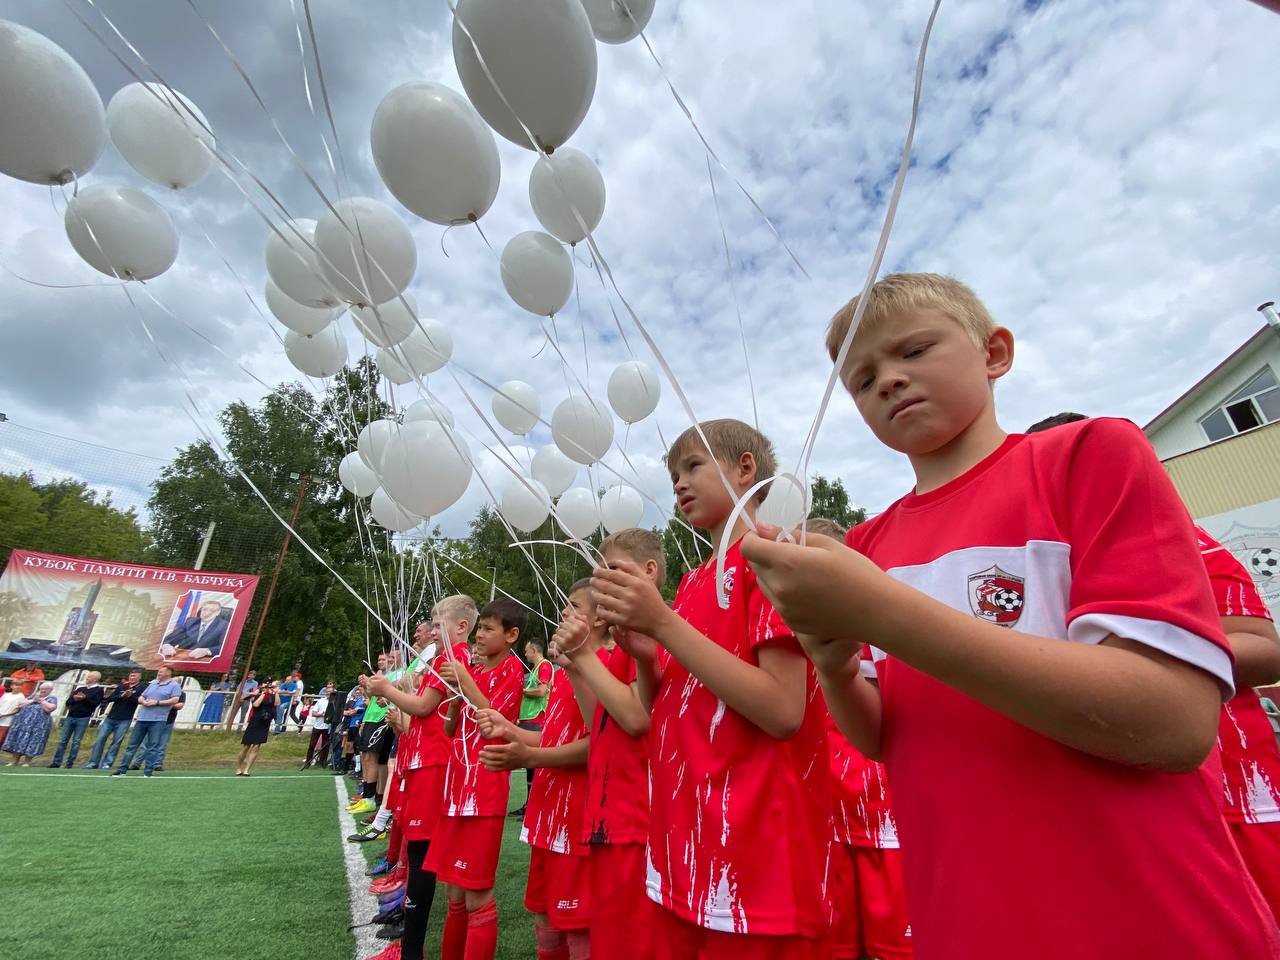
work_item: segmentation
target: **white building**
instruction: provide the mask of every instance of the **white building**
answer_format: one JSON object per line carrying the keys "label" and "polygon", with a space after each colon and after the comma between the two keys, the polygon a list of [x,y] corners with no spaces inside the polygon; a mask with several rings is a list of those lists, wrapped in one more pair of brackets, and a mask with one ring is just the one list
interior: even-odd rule
{"label": "white building", "polygon": [[1267,323],[1143,428],[1194,518],[1238,557],[1249,568],[1273,612],[1280,620],[1280,315],[1272,302],[1258,307]]}

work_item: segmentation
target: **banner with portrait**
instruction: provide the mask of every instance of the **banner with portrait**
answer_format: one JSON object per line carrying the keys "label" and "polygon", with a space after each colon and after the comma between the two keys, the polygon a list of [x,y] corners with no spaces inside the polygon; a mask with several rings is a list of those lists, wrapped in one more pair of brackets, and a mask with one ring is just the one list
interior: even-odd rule
{"label": "banner with portrait", "polygon": [[158,567],[14,550],[0,579],[0,667],[14,668],[25,663],[118,672],[167,664],[177,671],[228,672],[259,578],[254,575]]}

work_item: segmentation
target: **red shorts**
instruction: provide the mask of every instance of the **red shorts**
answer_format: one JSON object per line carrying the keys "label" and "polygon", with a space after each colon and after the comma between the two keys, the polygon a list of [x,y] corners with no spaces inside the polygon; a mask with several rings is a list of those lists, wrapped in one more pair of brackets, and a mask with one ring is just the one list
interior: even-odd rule
{"label": "red shorts", "polygon": [[410,841],[430,840],[435,832],[443,803],[444,765],[435,765],[406,772],[401,795],[401,810],[397,813],[401,818],[405,838]]}
{"label": "red shorts", "polygon": [[646,894],[646,846],[642,843],[624,844],[599,844],[591,846],[590,863],[591,888],[593,896],[590,930],[591,953],[593,960],[618,960],[653,956],[653,915],[660,909]]}
{"label": "red shorts", "polygon": [[1245,865],[1261,892],[1263,899],[1276,918],[1280,922],[1280,822],[1256,823],[1230,822],[1230,829]]}
{"label": "red shorts", "polygon": [[590,857],[561,854],[538,847],[531,847],[525,906],[531,913],[545,915],[550,926],[561,931],[586,930],[591,924],[591,896]]}
{"label": "red shorts", "polygon": [[686,921],[670,911],[655,904],[653,912],[653,956],[659,960],[830,960],[832,955],[829,938],[813,939],[797,935],[764,935],[740,934],[711,930]]}
{"label": "red shorts", "polygon": [[506,818],[500,815],[479,817],[457,817],[445,815],[439,818],[434,831],[435,835],[424,862],[425,869],[436,874],[439,881],[452,884],[463,889],[476,891],[489,890],[494,887]]}
{"label": "red shorts", "polygon": [[400,814],[403,798],[403,778],[397,769],[390,775],[384,805],[394,814]]}
{"label": "red shorts", "polygon": [[837,842],[832,845],[832,866],[828,884],[835,913],[832,940],[832,955],[839,960],[869,955],[885,960],[907,960],[913,955],[899,850],[856,846]]}

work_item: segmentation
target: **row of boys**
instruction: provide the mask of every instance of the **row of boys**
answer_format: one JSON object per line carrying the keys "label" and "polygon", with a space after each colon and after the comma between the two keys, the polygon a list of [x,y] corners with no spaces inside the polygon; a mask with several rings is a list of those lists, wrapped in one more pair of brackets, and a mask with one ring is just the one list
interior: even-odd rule
{"label": "row of boys", "polygon": [[[886,276],[873,289],[839,375],[878,440],[909,457],[916,488],[841,542],[818,535],[799,545],[739,519],[723,564],[723,604],[713,561],[685,575],[671,609],[660,596],[661,546],[638,530],[605,541],[605,566],[573,590],[554,644],[563,663],[540,738],[514,727],[523,671],[509,651],[525,624],[521,607],[502,600],[480,612],[471,667],[465,597],[443,600],[432,621],[448,649],[416,695],[369,677],[365,685],[417,718],[418,740],[401,746],[410,873],[403,954],[417,958],[408,922],[438,876],[450,891],[441,955],[448,960],[492,958],[498,931],[492,892],[510,767],[530,765],[587,774],[539,775],[530,798],[524,834],[534,847],[526,903],[537,914],[539,957],[818,958],[851,948],[841,932],[860,879],[894,877],[882,862],[861,873],[847,832],[833,849],[833,800],[853,779],[844,765],[881,759],[893,796],[913,948],[918,958],[1280,957],[1276,920],[1242,860],[1274,841],[1274,831],[1229,829],[1222,815],[1223,762],[1214,747],[1224,700],[1238,709],[1225,715],[1244,737],[1237,688],[1280,670],[1280,642],[1246,572],[1197,532],[1141,432],[1123,420],[1083,420],[1031,435],[1006,435],[996,421],[993,384],[1013,367],[1014,341],[963,283],[931,274]],[[775,470],[771,444],[750,426],[728,419],[686,431],[666,454],[676,498],[684,517],[719,542],[738,498]],[[1252,762],[1252,809],[1274,808],[1273,767]],[[832,319],[827,346],[836,360],[857,306],[851,302]],[[454,699],[441,719],[446,686],[458,687],[476,714]],[[607,628],[619,643],[607,660],[598,653]],[[898,941],[865,945],[884,956],[905,947]],[[839,796],[865,805],[866,790]]]}

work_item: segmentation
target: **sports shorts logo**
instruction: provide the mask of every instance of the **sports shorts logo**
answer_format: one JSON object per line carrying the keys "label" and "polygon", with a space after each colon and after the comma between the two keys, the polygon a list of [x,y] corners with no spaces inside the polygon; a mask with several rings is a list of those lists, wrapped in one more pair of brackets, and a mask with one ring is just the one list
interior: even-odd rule
{"label": "sports shorts logo", "polygon": [[994,565],[986,570],[968,576],[968,595],[971,608],[975,616],[1000,626],[1013,627],[1021,617],[1025,602],[1025,579],[1009,573]]}

